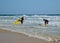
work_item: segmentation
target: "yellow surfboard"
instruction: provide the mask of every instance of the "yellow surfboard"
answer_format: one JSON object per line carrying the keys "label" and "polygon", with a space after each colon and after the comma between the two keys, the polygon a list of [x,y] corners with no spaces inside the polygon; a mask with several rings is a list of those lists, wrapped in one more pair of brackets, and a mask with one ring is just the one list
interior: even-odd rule
{"label": "yellow surfboard", "polygon": [[[18,25],[20,22],[21,21],[17,20],[13,22],[14,25]],[[21,19],[20,18],[20,20],[21,20]]]}

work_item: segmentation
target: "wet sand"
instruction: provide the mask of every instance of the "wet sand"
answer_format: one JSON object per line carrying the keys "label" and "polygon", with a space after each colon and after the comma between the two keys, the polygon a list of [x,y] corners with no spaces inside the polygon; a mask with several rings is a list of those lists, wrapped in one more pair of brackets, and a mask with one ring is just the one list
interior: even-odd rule
{"label": "wet sand", "polygon": [[0,43],[58,43],[54,41],[49,42],[51,41],[46,41],[44,40],[31,37],[30,37],[26,35],[21,33],[13,32],[5,30],[1,30],[0,28]]}

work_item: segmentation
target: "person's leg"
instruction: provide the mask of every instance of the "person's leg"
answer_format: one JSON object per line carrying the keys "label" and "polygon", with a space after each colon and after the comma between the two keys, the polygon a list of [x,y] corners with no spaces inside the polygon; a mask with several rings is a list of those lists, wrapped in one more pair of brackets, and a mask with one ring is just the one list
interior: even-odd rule
{"label": "person's leg", "polygon": [[45,22],[45,26],[49,25],[48,24],[48,22]]}
{"label": "person's leg", "polygon": [[48,22],[47,23],[48,25]]}
{"label": "person's leg", "polygon": [[21,21],[21,24],[23,24],[23,21]]}
{"label": "person's leg", "polygon": [[46,20],[45,22],[45,27],[46,25]]}

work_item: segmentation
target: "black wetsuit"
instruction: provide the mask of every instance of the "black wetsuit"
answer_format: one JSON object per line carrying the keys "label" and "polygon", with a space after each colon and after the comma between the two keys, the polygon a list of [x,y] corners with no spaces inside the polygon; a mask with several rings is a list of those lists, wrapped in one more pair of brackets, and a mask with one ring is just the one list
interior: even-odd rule
{"label": "black wetsuit", "polygon": [[22,17],[21,20],[21,24],[23,24],[24,17]]}
{"label": "black wetsuit", "polygon": [[45,25],[48,24],[49,21],[45,19],[44,18]]}

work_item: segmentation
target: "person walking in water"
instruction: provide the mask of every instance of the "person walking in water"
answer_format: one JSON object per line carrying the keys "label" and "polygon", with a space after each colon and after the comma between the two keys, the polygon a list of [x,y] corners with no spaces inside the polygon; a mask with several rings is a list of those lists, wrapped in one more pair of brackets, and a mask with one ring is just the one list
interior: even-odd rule
{"label": "person walking in water", "polygon": [[20,21],[22,25],[23,23],[24,17],[22,17],[12,23],[15,25],[16,25],[20,24]]}
{"label": "person walking in water", "polygon": [[47,25],[49,21],[47,19],[43,19],[45,26]]}
{"label": "person walking in water", "polygon": [[23,23],[24,17],[22,17],[19,19],[17,20],[21,22],[22,25]]}

